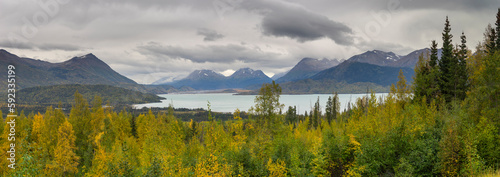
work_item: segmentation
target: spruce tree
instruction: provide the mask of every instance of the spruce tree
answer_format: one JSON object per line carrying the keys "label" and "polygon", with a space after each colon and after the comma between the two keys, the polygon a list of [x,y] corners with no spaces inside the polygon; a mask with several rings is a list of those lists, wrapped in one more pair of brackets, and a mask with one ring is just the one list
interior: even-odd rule
{"label": "spruce tree", "polygon": [[430,68],[428,77],[429,81],[429,92],[430,94],[427,99],[430,104],[431,99],[439,97],[438,96],[440,91],[439,90],[439,84],[438,86],[439,80],[439,69],[437,66],[438,58],[438,54],[437,43],[434,39],[431,43],[430,64],[429,62]]}
{"label": "spruce tree", "polygon": [[495,39],[492,40],[495,40],[496,45],[496,49],[497,51],[500,50],[500,36],[499,38],[500,30],[500,8],[498,8],[498,11],[496,17],[496,24],[495,22],[496,28],[496,33],[497,35]]}
{"label": "spruce tree", "polygon": [[319,102],[319,98],[318,96],[317,101],[314,106],[312,117],[313,123],[314,128],[317,128],[320,122],[320,117],[321,115]]}
{"label": "spruce tree", "polygon": [[325,111],[325,115],[328,122],[330,124],[332,121],[337,119],[337,113],[338,115],[340,105],[338,96],[337,92],[334,92],[333,95],[333,97],[330,96],[326,104]]}
{"label": "spruce tree", "polygon": [[430,59],[429,63],[430,67],[435,67],[437,63],[438,58],[437,54],[438,56],[438,52],[437,45],[438,45],[435,40],[432,40],[431,45],[431,47],[430,51],[431,49]]}
{"label": "spruce tree", "polygon": [[439,62],[439,66],[440,76],[439,85],[442,95],[447,102],[450,102],[454,94],[454,87],[453,78],[455,74],[453,70],[454,66],[454,59],[452,39],[453,35],[449,33],[451,30],[449,22],[448,17],[446,17],[445,26],[442,35],[443,43],[441,60],[440,58]]}
{"label": "spruce tree", "polygon": [[419,57],[417,64],[414,69],[415,73],[413,80],[412,89],[414,94],[414,98],[418,100],[424,98],[422,97],[426,97],[429,101],[430,94],[429,93],[430,83],[431,85],[430,76],[430,69],[429,62],[426,56],[425,58],[423,52]]}
{"label": "spruce tree", "polygon": [[327,101],[325,108],[325,116],[329,124],[330,124],[332,119],[333,119],[333,115],[332,106],[333,108],[332,101],[332,97],[330,96]]}
{"label": "spruce tree", "polygon": [[486,41],[485,40],[486,44],[487,53],[491,55],[492,54],[496,51],[497,48],[495,40],[497,39],[497,35],[494,29],[490,26],[489,26],[487,31],[489,31],[488,36],[488,41]]}
{"label": "spruce tree", "polygon": [[296,124],[294,123],[298,122],[297,117],[296,106],[289,106],[288,110],[287,111],[287,115],[286,113],[285,119],[288,124]]}
{"label": "spruce tree", "polygon": [[456,78],[458,78],[458,86],[457,95],[458,99],[462,100],[465,99],[466,93],[468,87],[467,85],[468,79],[467,64],[466,62],[468,50],[466,44],[466,37],[464,33],[465,32],[462,32],[461,39],[461,44],[459,45],[459,49],[457,57],[458,57],[458,61],[457,74]]}

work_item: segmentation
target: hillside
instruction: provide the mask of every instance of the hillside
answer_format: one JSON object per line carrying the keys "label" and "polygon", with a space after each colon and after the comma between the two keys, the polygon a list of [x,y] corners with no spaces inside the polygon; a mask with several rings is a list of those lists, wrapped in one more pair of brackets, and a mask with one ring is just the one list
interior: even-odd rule
{"label": "hillside", "polygon": [[310,78],[316,80],[331,80],[344,81],[348,83],[367,82],[377,84],[383,86],[388,86],[392,84],[397,82],[397,80],[400,69],[402,70],[408,82],[411,83],[412,77],[414,74],[414,70],[410,68],[399,68],[395,67],[381,66],[365,63],[355,62],[351,62],[347,61],[335,67],[322,71],[315,75]]}
{"label": "hillside", "polygon": [[272,80],[260,70],[255,70],[248,68],[243,68],[238,70],[234,73],[231,76],[227,77],[226,84],[228,88],[245,88],[252,85],[260,85],[264,83],[270,83]]}
{"label": "hillside", "polygon": [[195,70],[189,75],[185,78],[168,84],[178,88],[181,87],[190,87],[199,90],[207,90],[220,89],[227,88],[225,81],[226,77],[223,75],[215,72],[211,70]]}
{"label": "hillside", "polygon": [[74,100],[74,95],[77,90],[85,99],[92,101],[96,95],[100,96],[104,104],[109,103],[112,105],[135,104],[154,102],[159,102],[162,98],[153,94],[144,93],[107,85],[87,85],[71,84],[69,85],[41,86],[32,87],[19,90],[16,94],[18,96],[17,101],[20,104],[57,104],[60,102],[63,104],[71,104]]}
{"label": "hillside", "polygon": [[[116,72],[104,62],[91,53],[83,56],[73,58],[67,61],[60,63],[52,63],[44,61],[27,58],[21,58],[2,49],[0,49],[0,77],[7,78],[7,65],[15,65],[17,89],[19,89],[37,86],[41,86],[67,84],[99,84],[112,85],[124,87],[134,88],[138,87],[138,84],[132,80]],[[0,84],[6,84],[6,80],[1,80]]]}
{"label": "hillside", "polygon": [[299,80],[306,79],[321,71],[335,66],[339,64],[339,60],[334,60],[322,59],[322,60],[311,58],[304,58],[299,62],[289,71],[283,76],[277,79],[276,82],[281,83],[287,82],[290,81],[295,81]]}

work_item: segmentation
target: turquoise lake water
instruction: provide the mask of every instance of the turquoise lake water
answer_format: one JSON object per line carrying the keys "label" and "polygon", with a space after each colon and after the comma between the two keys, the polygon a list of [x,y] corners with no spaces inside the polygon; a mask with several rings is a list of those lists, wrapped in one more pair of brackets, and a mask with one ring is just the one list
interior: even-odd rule
{"label": "turquoise lake water", "polygon": [[[168,107],[170,103],[176,108],[200,108],[207,109],[207,104],[210,100],[212,112],[234,112],[234,110],[238,108],[242,111],[247,111],[250,107],[255,105],[254,100],[256,95],[235,95],[232,93],[204,93],[202,94],[159,94],[158,96],[166,98],[166,100],[162,100],[162,102],[156,103],[138,104],[133,106],[136,108],[151,107]],[[280,103],[285,105],[283,112],[287,110],[289,106],[297,106],[297,113],[304,114],[305,111],[310,111],[319,97],[319,101],[321,108],[323,111],[329,96],[333,96],[330,94],[308,94],[304,95],[280,95]],[[368,94],[339,94],[339,100],[341,104],[341,112],[346,108],[348,102],[354,103],[356,99]],[[387,93],[379,93],[375,95],[378,97],[382,97],[387,95]]]}

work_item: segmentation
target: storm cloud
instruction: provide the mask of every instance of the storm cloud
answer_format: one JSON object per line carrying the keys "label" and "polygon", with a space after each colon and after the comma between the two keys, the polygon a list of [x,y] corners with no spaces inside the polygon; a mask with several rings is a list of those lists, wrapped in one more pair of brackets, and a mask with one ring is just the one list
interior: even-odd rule
{"label": "storm cloud", "polygon": [[193,47],[186,48],[186,47],[170,45],[164,45],[160,43],[156,42],[150,42],[145,45],[138,46],[137,51],[145,55],[150,55],[158,57],[166,57],[178,59],[186,59],[196,63],[203,63],[207,62],[218,63],[232,63],[238,61],[242,61],[248,63],[253,63],[261,61],[269,61],[279,57],[279,54],[270,52],[266,52],[261,50],[257,47],[252,48],[245,46],[237,44],[217,45],[197,45]]}
{"label": "storm cloud", "polygon": [[285,2],[270,0],[272,1],[248,1],[242,4],[245,9],[256,11],[263,15],[263,18],[261,24],[263,34],[268,36],[287,37],[294,39],[300,42],[312,41],[323,38],[328,38],[341,45],[349,45],[353,44],[352,33],[352,29],[346,25],[342,23],[334,21],[323,15],[315,13],[295,4]]}

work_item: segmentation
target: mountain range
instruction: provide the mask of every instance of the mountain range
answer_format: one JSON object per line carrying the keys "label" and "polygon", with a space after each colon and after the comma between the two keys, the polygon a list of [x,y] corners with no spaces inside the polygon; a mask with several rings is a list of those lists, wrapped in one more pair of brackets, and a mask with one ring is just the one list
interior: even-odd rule
{"label": "mountain range", "polygon": [[[420,54],[425,54],[431,51],[429,48],[425,48],[418,50],[414,51],[404,56],[397,55],[392,52],[386,52],[378,50],[374,50],[365,52],[361,54],[355,55],[342,62],[353,63],[357,62],[360,63],[366,63],[379,66],[383,66],[405,68],[414,68],[417,62]],[[276,80],[278,83],[282,83],[290,81],[296,81],[304,79],[309,78],[323,70],[331,68],[340,64],[341,62],[338,60],[321,60],[309,58],[304,58],[287,73],[282,76],[273,76],[273,80]],[[438,51],[438,59],[441,55],[441,48]]]}
{"label": "mountain range", "polygon": [[[242,68],[229,77],[224,76],[211,70],[197,70],[193,72],[187,77],[178,81],[165,84],[177,87],[185,86],[200,90],[207,90],[233,88],[258,89],[262,83],[268,83],[273,80],[285,86],[293,87],[294,89],[287,88],[290,92],[295,93],[307,86],[300,86],[300,83],[307,83],[305,82],[297,82],[298,84],[294,86],[286,83],[310,79],[316,81],[323,81],[323,83],[337,84],[342,81],[346,87],[351,87],[351,84],[360,82],[365,83],[372,83],[384,87],[396,82],[401,69],[410,83],[414,72],[414,68],[420,54],[430,51],[426,48],[412,52],[405,56],[401,56],[397,55],[392,52],[386,52],[378,50],[368,51],[358,55],[355,55],[344,61],[324,59],[304,58],[297,63],[292,69],[285,73],[280,77],[269,78],[260,70],[255,71],[248,68]],[[333,82],[327,81],[328,80],[333,80]]]}
{"label": "mountain range", "polygon": [[225,88],[245,88],[249,86],[257,84],[270,83],[272,80],[260,70],[255,70],[248,68],[241,68],[228,77],[210,70],[196,70],[183,79],[166,84],[176,87],[188,86],[195,89],[202,90],[227,89]]}
{"label": "mountain range", "polygon": [[[210,70],[196,70],[183,79],[172,82],[159,84],[161,80],[157,81],[155,85],[142,85],[114,71],[111,67],[91,53],[86,55],[75,57],[61,63],[52,63],[34,59],[19,57],[0,48],[0,67],[5,72],[0,72],[0,76],[7,77],[6,66],[12,63],[16,68],[16,81],[18,89],[40,86],[71,84],[89,84],[93,85],[100,84],[117,86],[137,91],[159,94],[180,91],[242,88],[253,89],[258,88],[264,83],[269,83],[274,80],[283,85],[291,85],[283,83],[305,80],[320,81],[332,80],[336,82],[326,82],[327,83],[342,82],[346,84],[351,84],[360,82],[376,84],[382,86],[386,86],[396,82],[398,71],[403,70],[408,81],[412,79],[413,69],[418,60],[419,55],[430,50],[426,48],[412,52],[404,56],[400,56],[393,53],[378,50],[368,51],[361,54],[355,55],[344,61],[338,60],[303,58],[289,71],[276,75],[271,79],[260,70],[255,70],[248,68],[241,68],[228,77]],[[7,84],[5,80],[1,80],[0,83]]]}

